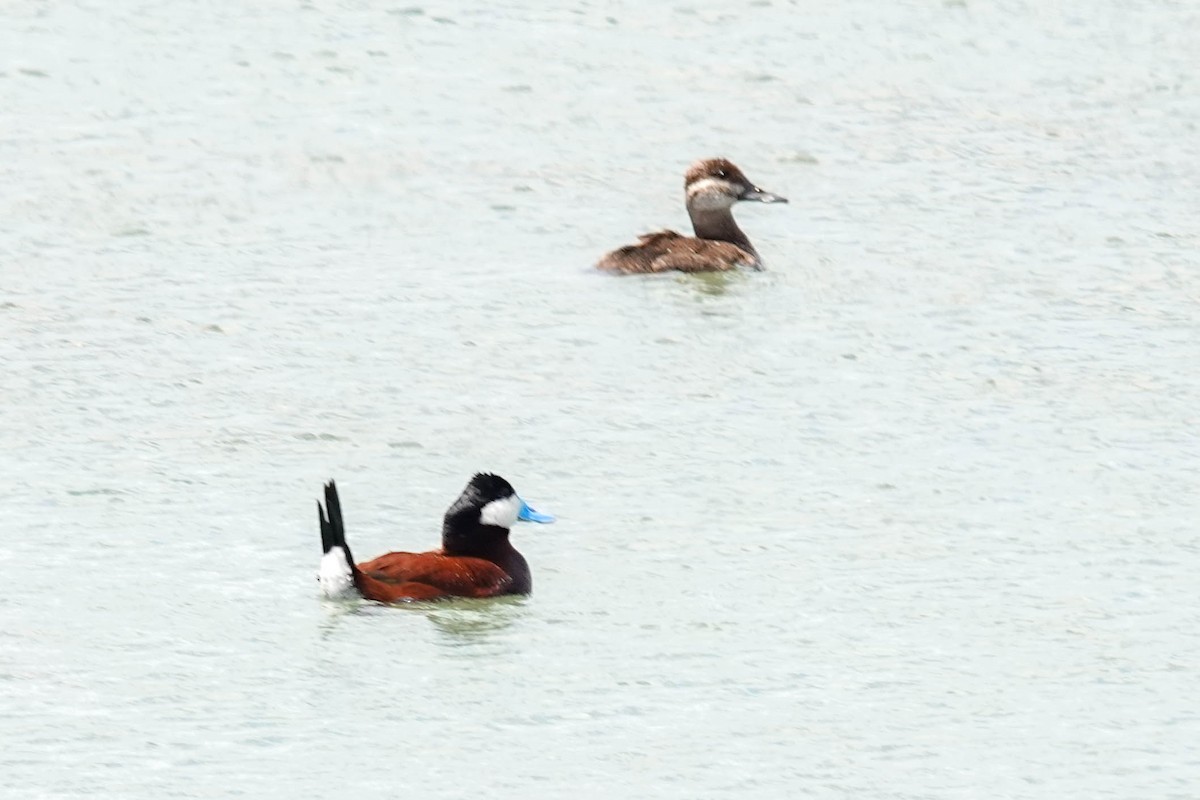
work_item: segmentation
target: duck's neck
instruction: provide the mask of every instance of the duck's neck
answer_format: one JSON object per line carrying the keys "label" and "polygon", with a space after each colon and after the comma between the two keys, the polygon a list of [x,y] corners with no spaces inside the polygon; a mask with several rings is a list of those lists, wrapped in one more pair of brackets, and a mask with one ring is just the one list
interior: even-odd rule
{"label": "duck's neck", "polygon": [[703,239],[724,241],[735,245],[757,257],[757,253],[748,238],[736,223],[730,209],[703,210],[695,208],[689,205],[688,210],[696,237]]}
{"label": "duck's neck", "polygon": [[516,593],[529,593],[531,585],[531,578],[528,565],[524,558],[510,543],[508,529],[490,525],[479,525],[468,531],[461,531],[447,526],[443,531],[443,551],[446,555],[455,556],[480,558],[491,562],[502,568],[514,580],[509,590]]}
{"label": "duck's neck", "polygon": [[509,530],[494,525],[474,525],[466,529],[455,526],[446,525],[443,529],[443,551],[448,555],[487,558],[491,561],[490,555],[494,553],[502,553],[512,549],[509,539]]}

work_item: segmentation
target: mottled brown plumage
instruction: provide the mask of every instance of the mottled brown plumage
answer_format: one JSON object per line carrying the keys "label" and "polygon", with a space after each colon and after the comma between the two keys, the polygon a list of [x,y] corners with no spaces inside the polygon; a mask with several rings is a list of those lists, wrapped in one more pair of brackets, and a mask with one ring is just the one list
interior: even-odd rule
{"label": "mottled brown plumage", "polygon": [[685,174],[685,194],[687,207],[696,236],[690,237],[667,230],[640,236],[637,243],[609,252],[596,264],[599,269],[626,274],[635,273],[725,271],[743,267],[762,269],[761,260],[749,240],[734,221],[731,210],[733,204],[741,200],[769,203],[787,202],[786,198],[767,192],[755,186],[740,169],[726,159],[718,158],[695,162]]}
{"label": "mottled brown plumage", "polygon": [[628,273],[651,273],[675,270],[685,272],[722,271],[745,267],[757,267],[759,261],[755,255],[729,242],[684,236],[674,231],[666,230],[639,236],[638,243],[617,249],[604,256],[597,265],[599,269]]}

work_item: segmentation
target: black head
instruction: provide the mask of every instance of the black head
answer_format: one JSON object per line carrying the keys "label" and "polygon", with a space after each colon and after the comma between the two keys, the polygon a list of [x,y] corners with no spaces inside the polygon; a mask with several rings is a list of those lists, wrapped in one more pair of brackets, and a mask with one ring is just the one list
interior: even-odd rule
{"label": "black head", "polygon": [[448,537],[457,540],[478,535],[487,535],[486,530],[507,532],[518,519],[523,503],[510,483],[501,477],[490,473],[478,473],[468,483],[460,495],[447,510],[444,517],[443,532],[444,545]]}

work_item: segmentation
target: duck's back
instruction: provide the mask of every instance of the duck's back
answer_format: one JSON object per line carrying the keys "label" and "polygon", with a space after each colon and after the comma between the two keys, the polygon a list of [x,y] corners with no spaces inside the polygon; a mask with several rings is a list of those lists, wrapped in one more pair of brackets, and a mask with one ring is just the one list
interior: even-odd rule
{"label": "duck's back", "polygon": [[623,273],[654,273],[675,270],[685,272],[722,271],[759,265],[755,255],[729,242],[685,236],[669,230],[639,236],[638,243],[617,249],[605,255],[596,265],[598,269]]}
{"label": "duck's back", "polygon": [[452,556],[437,552],[412,553],[408,552],[390,552],[358,565],[362,572],[374,579],[393,584],[416,583],[431,586],[449,595],[472,597],[481,597],[520,592],[522,588],[514,578],[499,565],[483,558]]}

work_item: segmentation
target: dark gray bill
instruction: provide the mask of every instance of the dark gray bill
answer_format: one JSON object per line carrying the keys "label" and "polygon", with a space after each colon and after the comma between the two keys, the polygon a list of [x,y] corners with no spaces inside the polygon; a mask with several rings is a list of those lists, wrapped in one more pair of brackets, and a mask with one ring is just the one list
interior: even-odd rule
{"label": "dark gray bill", "polygon": [[768,192],[757,187],[752,187],[744,192],[739,199],[743,201],[753,201],[765,203],[788,203],[787,198]]}

